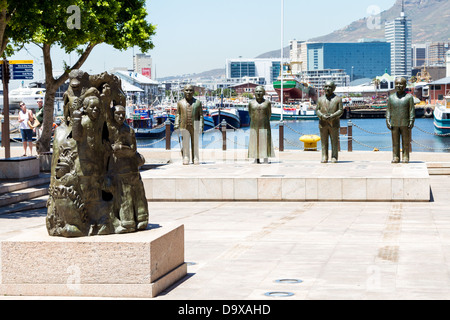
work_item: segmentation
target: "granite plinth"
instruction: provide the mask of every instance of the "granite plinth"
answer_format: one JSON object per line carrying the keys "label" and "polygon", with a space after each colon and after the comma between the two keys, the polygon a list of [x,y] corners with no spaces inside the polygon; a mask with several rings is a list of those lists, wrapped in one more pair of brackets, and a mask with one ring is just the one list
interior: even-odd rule
{"label": "granite plinth", "polygon": [[99,236],[71,239],[48,236],[45,227],[40,229],[0,242],[0,295],[23,296],[70,296],[148,298],[154,297],[187,274],[187,268],[184,262],[184,225],[161,227],[130,234]]}
{"label": "granite plinth", "polygon": [[206,162],[198,166],[185,166],[175,163],[141,173],[148,201],[426,201],[430,201],[430,186],[429,175],[426,164],[422,162],[412,162],[408,164],[394,164],[382,161],[377,162],[363,161],[344,161],[334,164],[330,163],[325,164],[315,161],[308,161],[276,162],[269,164],[254,164],[247,161],[223,163]]}
{"label": "granite plinth", "polygon": [[37,157],[15,157],[13,158],[0,159],[0,179],[10,180],[11,179],[24,179],[38,176],[40,172],[40,163]]}

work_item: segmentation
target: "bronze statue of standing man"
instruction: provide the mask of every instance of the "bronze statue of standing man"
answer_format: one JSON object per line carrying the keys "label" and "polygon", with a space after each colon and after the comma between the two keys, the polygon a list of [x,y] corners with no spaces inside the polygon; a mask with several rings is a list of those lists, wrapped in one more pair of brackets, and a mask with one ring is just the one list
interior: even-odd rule
{"label": "bronze statue of standing man", "polygon": [[199,164],[199,136],[203,131],[204,124],[203,109],[201,102],[194,98],[194,87],[191,85],[187,85],[184,89],[184,99],[178,102],[177,107],[177,111],[174,126],[175,130],[180,129],[182,137],[182,147],[183,165],[188,165],[191,159],[195,166]]}
{"label": "bronze statue of standing man", "polygon": [[415,118],[415,109],[413,96],[406,93],[407,82],[405,78],[397,78],[395,82],[396,92],[389,97],[386,113],[386,121],[388,129],[392,131],[393,155],[392,163],[400,163],[400,136],[402,141],[402,163],[409,163],[411,136],[411,130],[414,126]]}
{"label": "bronze statue of standing man", "polygon": [[336,87],[335,83],[332,81],[327,81],[324,86],[325,95],[319,98],[316,111],[319,121],[319,128],[321,137],[322,153],[322,163],[328,163],[329,138],[331,140],[332,154],[332,163],[336,163],[338,160],[339,143],[340,123],[340,117],[344,114],[342,99],[334,94]]}
{"label": "bronze statue of standing man", "polygon": [[255,163],[260,163],[263,158],[264,163],[268,163],[268,158],[275,157],[271,134],[270,120],[271,116],[271,102],[264,99],[265,89],[261,86],[255,87],[256,100],[250,101],[248,108],[249,108],[250,122],[250,134],[248,152],[248,157],[255,159]]}

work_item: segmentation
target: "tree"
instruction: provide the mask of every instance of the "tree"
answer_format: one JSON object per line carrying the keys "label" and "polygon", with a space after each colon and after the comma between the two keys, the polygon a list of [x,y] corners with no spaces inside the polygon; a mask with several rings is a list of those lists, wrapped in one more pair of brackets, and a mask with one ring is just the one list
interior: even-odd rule
{"label": "tree", "polygon": [[[147,13],[144,0],[116,0],[100,1],[86,0],[30,1],[19,0],[28,4],[29,10],[25,12],[16,13],[16,18],[28,21],[27,25],[18,26],[15,31],[22,32],[24,36],[18,36],[14,39],[16,43],[27,43],[31,42],[39,46],[43,52],[46,88],[46,94],[44,104],[44,113],[43,132],[37,147],[39,153],[50,151],[51,136],[55,95],[58,88],[68,80],[70,71],[81,67],[95,47],[99,44],[103,43],[111,45],[114,49],[121,50],[137,46],[145,53],[154,47],[151,39],[155,32],[156,27],[145,20]],[[56,45],[64,49],[66,53],[77,52],[79,56],[78,60],[71,66],[65,65],[65,72],[56,79],[53,75],[53,63],[51,55],[51,48]]]}

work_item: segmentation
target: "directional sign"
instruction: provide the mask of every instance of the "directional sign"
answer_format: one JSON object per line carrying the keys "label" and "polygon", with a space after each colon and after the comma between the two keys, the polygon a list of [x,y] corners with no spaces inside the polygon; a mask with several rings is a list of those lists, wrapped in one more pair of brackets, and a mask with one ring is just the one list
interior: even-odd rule
{"label": "directional sign", "polygon": [[[10,60],[9,62],[8,60],[10,67],[10,79],[13,80],[32,80],[34,79],[33,68],[33,60]],[[1,72],[0,73],[0,79],[2,79],[3,78]],[[2,64],[3,62],[2,60],[0,63]]]}

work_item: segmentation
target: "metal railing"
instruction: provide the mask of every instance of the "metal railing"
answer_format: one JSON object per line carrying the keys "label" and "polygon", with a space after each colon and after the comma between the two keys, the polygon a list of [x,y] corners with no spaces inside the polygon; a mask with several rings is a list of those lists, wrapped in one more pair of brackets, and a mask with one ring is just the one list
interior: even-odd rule
{"label": "metal railing", "polygon": [[[350,120],[349,120],[346,126],[340,128],[340,134],[339,138],[340,142],[339,147],[342,143],[347,144],[347,152],[353,152],[353,142],[362,147],[372,150],[377,151],[392,149],[392,143],[385,145],[371,145],[362,141],[358,136],[354,134],[354,128],[370,135],[379,136],[391,135],[391,131],[377,132],[367,129]],[[232,126],[224,119],[214,127],[203,132],[203,134],[217,132],[221,134],[221,139],[215,139],[203,144],[202,147],[204,149],[220,142],[222,150],[225,151],[231,146],[235,148],[246,148],[249,146],[236,138],[232,139],[227,135],[227,132],[241,130]],[[274,130],[278,129],[278,140],[275,136],[275,149],[281,152],[285,151],[286,145],[297,150],[304,150],[304,145],[297,140],[293,141],[285,138],[285,131],[289,130],[299,136],[311,135],[311,132],[307,133],[301,132],[292,127],[287,121],[281,121],[272,125],[271,129]],[[149,147],[158,144],[165,140],[166,142],[166,150],[171,150],[171,142],[180,142],[179,139],[173,139],[171,129],[171,124],[168,120],[166,123],[166,136],[158,140],[145,145],[139,145],[142,147]],[[450,151],[450,147],[440,148],[434,148],[427,145],[416,140],[412,139],[411,143],[430,151]],[[432,136],[443,137],[450,137],[450,134],[439,134],[428,131],[416,125],[413,129]],[[318,132],[313,133],[313,135],[321,136]]]}

